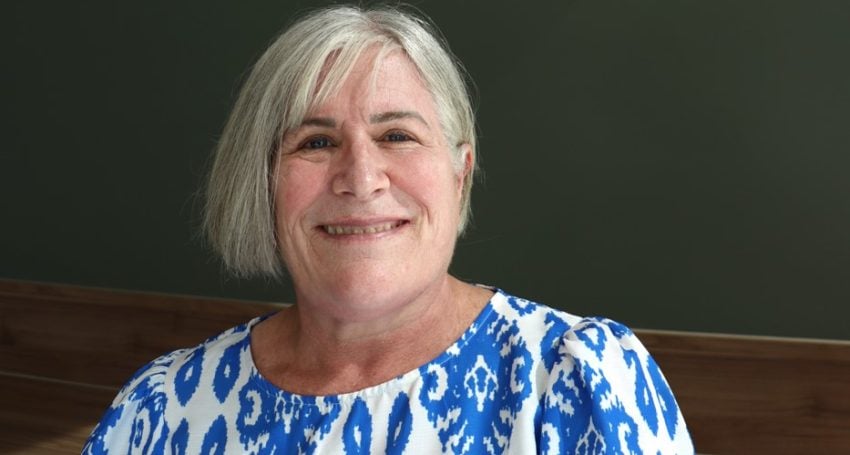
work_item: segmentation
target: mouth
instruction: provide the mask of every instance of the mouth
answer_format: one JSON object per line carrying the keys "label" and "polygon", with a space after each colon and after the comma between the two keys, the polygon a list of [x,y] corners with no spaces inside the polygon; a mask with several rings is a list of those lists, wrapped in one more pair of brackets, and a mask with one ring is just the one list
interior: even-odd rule
{"label": "mouth", "polygon": [[321,225],[320,228],[326,233],[332,236],[351,235],[372,235],[392,231],[410,223],[406,220],[393,221],[369,224],[365,225],[335,224]]}

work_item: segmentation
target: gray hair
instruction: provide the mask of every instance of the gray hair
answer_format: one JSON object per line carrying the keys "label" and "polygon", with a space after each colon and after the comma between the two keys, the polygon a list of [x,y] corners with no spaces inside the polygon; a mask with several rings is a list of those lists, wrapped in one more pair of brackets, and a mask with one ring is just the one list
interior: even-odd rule
{"label": "gray hair", "polygon": [[463,67],[449,51],[445,41],[434,27],[420,15],[388,7],[370,10],[349,6],[336,6],[315,11],[296,22],[274,41],[256,63],[242,87],[216,149],[207,187],[203,229],[213,247],[221,256],[227,269],[239,276],[264,274],[279,277],[282,272],[281,257],[276,240],[274,215],[273,166],[278,145],[285,132],[300,125],[310,109],[335,93],[345,80],[360,55],[375,44],[381,47],[380,55],[401,48],[418,69],[434,100],[447,143],[453,148],[453,160],[458,173],[463,169],[462,144],[470,144],[473,166],[466,177],[463,190],[458,235],[462,234],[470,217],[470,198],[476,160],[475,121]]}

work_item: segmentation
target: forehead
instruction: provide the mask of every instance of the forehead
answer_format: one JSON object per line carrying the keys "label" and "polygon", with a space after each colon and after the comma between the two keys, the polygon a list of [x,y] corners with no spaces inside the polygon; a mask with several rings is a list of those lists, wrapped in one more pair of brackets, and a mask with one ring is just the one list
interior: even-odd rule
{"label": "forehead", "polygon": [[[436,116],[436,109],[433,97],[415,64],[402,50],[373,47],[362,53],[351,66],[334,81],[332,76],[324,81],[320,78],[314,98],[308,111],[308,117],[344,107],[356,107],[371,113],[387,111],[417,111],[423,116]],[[335,63],[330,59],[326,66],[326,73],[334,73],[334,68],[327,69]],[[334,86],[322,87],[323,82]]]}

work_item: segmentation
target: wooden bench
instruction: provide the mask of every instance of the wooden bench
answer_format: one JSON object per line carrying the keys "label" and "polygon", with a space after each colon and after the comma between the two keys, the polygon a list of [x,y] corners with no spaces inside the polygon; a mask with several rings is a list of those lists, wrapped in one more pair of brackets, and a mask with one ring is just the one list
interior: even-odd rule
{"label": "wooden bench", "polygon": [[[0,453],[54,454],[77,453],[122,383],[142,364],[171,349],[197,344],[209,336],[259,315],[277,311],[277,304],[96,289],[8,280],[0,281]],[[637,332],[663,369],[672,386],[700,453],[850,453],[850,342],[813,341],[683,333],[642,330]]]}

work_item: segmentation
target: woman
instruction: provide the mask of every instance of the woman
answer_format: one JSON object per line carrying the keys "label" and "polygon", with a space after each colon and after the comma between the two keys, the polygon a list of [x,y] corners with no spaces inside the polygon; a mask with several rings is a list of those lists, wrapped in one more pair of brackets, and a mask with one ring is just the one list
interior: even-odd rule
{"label": "woman", "polygon": [[455,244],[467,221],[476,150],[473,115],[461,71],[432,29],[417,17],[394,9],[366,10],[338,6],[305,16],[272,44],[253,69],[226,126],[209,181],[206,231],[228,267],[238,275],[290,273],[296,292],[296,304],[266,318],[257,318],[194,347],[167,354],[145,367],[129,381],[90,438],[83,452],[200,453],[689,453],[693,451],[682,417],[664,378],[644,348],[627,328],[609,320],[583,319],[485,287],[466,284],[447,274]]}

